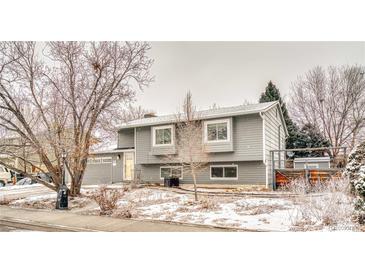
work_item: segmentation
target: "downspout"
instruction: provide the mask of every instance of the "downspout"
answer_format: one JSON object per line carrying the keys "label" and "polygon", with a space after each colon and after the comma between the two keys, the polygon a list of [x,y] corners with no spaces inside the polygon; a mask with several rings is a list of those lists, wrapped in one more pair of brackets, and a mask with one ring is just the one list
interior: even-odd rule
{"label": "downspout", "polygon": [[262,130],[263,137],[263,162],[265,166],[265,180],[266,188],[268,188],[268,169],[266,161],[266,137],[265,130],[266,132],[265,123],[265,117],[263,113],[264,112],[259,112],[260,117],[262,118],[263,124],[263,132]]}
{"label": "downspout", "polygon": [[266,144],[265,140],[266,142],[265,137],[265,118],[262,112],[259,112],[260,117],[262,118],[263,124],[263,132],[262,130],[263,138],[263,163],[266,164],[265,161],[266,163]]}

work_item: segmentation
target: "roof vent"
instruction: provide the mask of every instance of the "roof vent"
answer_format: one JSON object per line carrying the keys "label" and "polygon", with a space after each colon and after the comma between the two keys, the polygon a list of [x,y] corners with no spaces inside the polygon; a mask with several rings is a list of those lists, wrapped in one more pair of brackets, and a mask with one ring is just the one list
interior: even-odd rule
{"label": "roof vent", "polygon": [[146,113],[146,115],[145,113],[143,117],[146,118],[151,118],[156,117],[158,116],[154,113]]}

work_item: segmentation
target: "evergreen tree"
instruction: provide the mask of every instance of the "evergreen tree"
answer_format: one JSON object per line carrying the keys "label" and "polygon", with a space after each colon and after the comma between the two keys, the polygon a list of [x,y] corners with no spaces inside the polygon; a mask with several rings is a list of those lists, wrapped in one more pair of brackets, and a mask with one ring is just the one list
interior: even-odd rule
{"label": "evergreen tree", "polygon": [[358,221],[363,224],[365,223],[365,141],[357,146],[352,152],[349,156],[348,160],[348,164],[347,164],[345,173],[349,178],[353,193],[357,196],[355,204],[354,203],[355,209],[355,215]]}
{"label": "evergreen tree", "polygon": [[[265,90],[261,95],[259,101],[260,103],[267,102],[275,101],[279,101],[283,115],[288,131],[289,135],[286,140],[286,149],[304,148],[311,147],[325,147],[330,146],[330,142],[324,138],[314,125],[305,124],[301,130],[298,125],[293,122],[289,115],[286,105],[281,96],[279,89],[270,81],[269,82]],[[295,156],[316,156],[323,155],[323,152],[295,152]]]}
{"label": "evergreen tree", "polygon": [[265,90],[266,91],[261,94],[259,101],[261,103],[275,101],[279,101],[283,115],[288,131],[289,135],[287,139],[286,140],[286,147],[287,149],[291,149],[296,148],[295,143],[298,138],[299,132],[298,126],[293,122],[289,116],[288,111],[286,107],[286,105],[282,98],[279,89],[271,82],[273,81],[269,81],[268,85]]}
{"label": "evergreen tree", "polygon": [[[299,130],[301,131],[297,131],[296,138],[293,142],[293,146],[296,148],[311,148],[326,147],[330,147],[330,143],[320,132],[314,125],[310,124],[306,124]],[[314,151],[310,152],[308,151],[304,151],[302,152],[296,152],[295,154],[296,156],[307,157],[317,157],[324,156],[325,151]]]}

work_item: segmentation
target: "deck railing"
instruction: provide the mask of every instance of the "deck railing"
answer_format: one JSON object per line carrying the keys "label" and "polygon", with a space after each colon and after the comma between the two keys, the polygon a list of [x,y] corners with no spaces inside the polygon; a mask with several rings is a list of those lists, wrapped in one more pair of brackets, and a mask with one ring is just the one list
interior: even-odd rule
{"label": "deck railing", "polygon": [[[288,149],[270,150],[270,163],[272,175],[272,186],[274,190],[277,188],[277,183],[280,185],[287,183],[296,178],[301,177],[310,182],[322,181],[327,180],[332,177],[341,174],[347,162],[347,147],[322,147],[320,148],[308,148]],[[294,168],[294,158],[303,158],[330,157],[330,168]]]}

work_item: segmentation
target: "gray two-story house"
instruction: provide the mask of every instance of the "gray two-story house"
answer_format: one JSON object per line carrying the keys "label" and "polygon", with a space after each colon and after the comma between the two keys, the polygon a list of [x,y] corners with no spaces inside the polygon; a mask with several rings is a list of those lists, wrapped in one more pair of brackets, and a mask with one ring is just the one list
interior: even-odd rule
{"label": "gray two-story house", "polygon": [[[270,150],[284,149],[287,130],[281,109],[278,102],[265,103],[228,107],[199,111],[197,116],[201,119],[204,147],[209,154],[209,166],[197,176],[198,183],[207,184],[228,184],[271,185],[271,167]],[[118,146],[116,150],[98,153],[91,158],[85,177],[86,183],[105,183],[131,180],[137,175],[142,181],[154,183],[163,182],[163,178],[170,175],[179,176],[181,183],[192,183],[192,179],[189,173],[184,171],[177,163],[169,163],[166,156],[178,153],[176,146],[176,115],[165,115],[163,116],[149,117],[129,122],[120,126],[118,132]]]}

